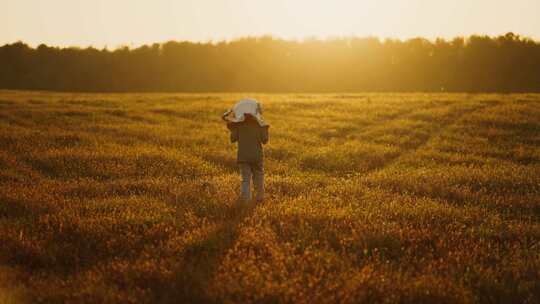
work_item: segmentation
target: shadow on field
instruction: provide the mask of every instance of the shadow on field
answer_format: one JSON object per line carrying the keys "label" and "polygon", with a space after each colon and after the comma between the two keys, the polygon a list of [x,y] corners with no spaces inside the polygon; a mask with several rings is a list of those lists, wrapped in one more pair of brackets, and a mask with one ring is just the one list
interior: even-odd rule
{"label": "shadow on field", "polygon": [[190,303],[212,303],[217,301],[208,295],[208,287],[216,271],[229,250],[234,244],[238,237],[240,224],[254,213],[257,204],[251,202],[247,204],[236,205],[232,213],[233,215],[228,219],[217,229],[205,239],[186,248],[183,254],[183,267],[177,272],[175,281],[172,285],[173,290],[166,291],[161,297],[160,302],[171,303],[187,302]]}

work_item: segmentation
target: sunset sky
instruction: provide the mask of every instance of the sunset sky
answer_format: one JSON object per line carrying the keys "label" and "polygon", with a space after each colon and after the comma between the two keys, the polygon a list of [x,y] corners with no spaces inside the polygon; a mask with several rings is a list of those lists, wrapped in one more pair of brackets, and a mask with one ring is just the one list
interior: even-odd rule
{"label": "sunset sky", "polygon": [[510,31],[540,40],[540,0],[534,0],[372,0],[152,0],[0,0],[0,45],[20,40],[35,46],[41,43],[63,46],[77,46],[116,47],[122,45],[137,46],[143,44],[173,40],[215,41],[246,36],[256,36],[268,34],[283,38],[298,39],[309,37],[323,38],[337,36],[372,36],[398,38],[402,39],[421,36],[432,39],[438,37],[449,38],[462,35],[479,34],[499,35]]}

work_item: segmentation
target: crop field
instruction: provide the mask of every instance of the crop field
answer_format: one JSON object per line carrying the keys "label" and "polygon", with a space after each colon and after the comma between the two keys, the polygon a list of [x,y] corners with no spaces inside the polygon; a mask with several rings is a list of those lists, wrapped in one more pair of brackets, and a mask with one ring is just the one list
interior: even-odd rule
{"label": "crop field", "polygon": [[[540,303],[540,95],[530,94],[178,94],[94,94],[0,91],[0,303],[176,303],[180,302],[213,303],[374,303]],[[265,184],[268,195],[263,203],[237,204],[240,179],[236,162],[236,148],[220,115],[244,95],[260,100],[265,118],[271,126],[269,143],[265,147]]]}

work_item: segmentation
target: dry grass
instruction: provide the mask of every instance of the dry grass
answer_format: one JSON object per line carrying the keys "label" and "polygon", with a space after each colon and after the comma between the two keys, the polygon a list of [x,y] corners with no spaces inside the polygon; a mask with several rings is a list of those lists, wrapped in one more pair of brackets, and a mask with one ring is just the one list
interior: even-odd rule
{"label": "dry grass", "polygon": [[144,303],[149,302],[250,302],[347,303],[370,302],[451,303],[540,302],[540,95],[401,94],[327,95],[254,95],[264,103],[266,119],[271,123],[270,142],[266,149],[266,182],[269,198],[260,206],[238,207],[235,203],[239,181],[232,146],[219,115],[241,96],[229,94],[188,95],[170,94],[72,94],[0,91],[0,302]]}

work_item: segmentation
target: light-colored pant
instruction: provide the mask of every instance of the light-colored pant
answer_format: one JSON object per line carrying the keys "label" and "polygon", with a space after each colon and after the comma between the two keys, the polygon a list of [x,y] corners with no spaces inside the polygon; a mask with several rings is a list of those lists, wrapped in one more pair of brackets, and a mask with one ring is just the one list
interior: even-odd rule
{"label": "light-colored pant", "polygon": [[241,189],[241,195],[242,199],[247,200],[251,199],[250,183],[253,179],[254,188],[256,193],[256,200],[263,200],[264,196],[264,176],[263,165],[262,161],[259,162],[243,162],[239,163],[240,170],[242,178]]}

